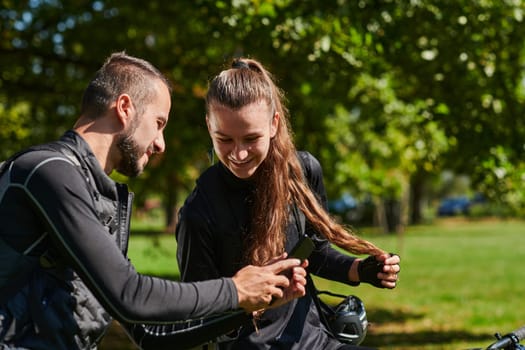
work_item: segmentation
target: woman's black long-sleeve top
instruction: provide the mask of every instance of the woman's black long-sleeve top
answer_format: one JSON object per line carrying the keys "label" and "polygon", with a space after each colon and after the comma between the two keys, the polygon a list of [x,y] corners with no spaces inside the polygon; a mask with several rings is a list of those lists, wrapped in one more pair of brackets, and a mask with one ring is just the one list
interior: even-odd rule
{"label": "woman's black long-sleeve top", "polygon": [[[231,276],[244,265],[242,261],[243,241],[249,227],[253,187],[250,181],[237,178],[220,162],[211,167],[198,179],[196,188],[188,198],[180,212],[176,233],[178,244],[177,258],[181,272],[181,278],[185,281],[197,281],[224,276]],[[278,308],[266,311],[259,323],[260,331],[257,335],[252,327],[244,327],[237,338],[229,342],[220,344],[220,349],[270,349],[272,345],[279,344],[279,348],[292,349],[328,349],[337,348],[341,344],[327,334],[326,329],[321,323],[311,296],[307,296]],[[332,248],[329,242],[319,236],[307,222],[306,227],[306,234],[315,240],[315,249],[309,258],[309,272],[321,277],[349,284],[348,273],[354,258],[343,254]],[[299,152],[299,158],[303,163],[308,183],[326,209],[326,196],[320,164],[312,155],[306,152]],[[286,250],[290,251],[300,237],[301,226],[297,215],[291,215],[287,233]]]}

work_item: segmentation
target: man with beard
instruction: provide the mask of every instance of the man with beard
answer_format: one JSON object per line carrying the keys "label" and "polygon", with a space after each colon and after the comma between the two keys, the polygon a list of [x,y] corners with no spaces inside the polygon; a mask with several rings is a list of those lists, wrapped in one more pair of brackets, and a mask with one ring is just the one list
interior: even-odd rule
{"label": "man with beard", "polygon": [[0,349],[94,349],[103,336],[113,317],[125,324],[140,347],[151,329],[169,329],[176,336],[180,325],[192,325],[192,331],[206,324],[209,316],[216,326],[192,336],[170,346],[180,348],[203,342],[237,327],[248,320],[253,312],[265,308],[278,306],[305,294],[305,264],[296,259],[277,258],[273,264],[260,267],[248,266],[232,277],[193,283],[181,283],[138,274],[127,258],[127,250],[132,197],[125,185],[114,182],[108,175],[115,170],[127,176],[136,176],[140,174],[153,154],[163,152],[165,147],[163,132],[168,120],[171,101],[170,86],[166,78],[148,62],[122,53],[115,53],[109,57],[88,86],[83,97],[80,116],[73,128],[56,141],[23,150],[0,166],[0,293]]}

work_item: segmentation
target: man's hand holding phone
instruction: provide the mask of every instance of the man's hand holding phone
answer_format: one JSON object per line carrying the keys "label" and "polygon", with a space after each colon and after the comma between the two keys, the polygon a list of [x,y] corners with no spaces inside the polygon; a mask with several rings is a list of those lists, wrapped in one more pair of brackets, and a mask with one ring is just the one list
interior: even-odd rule
{"label": "man's hand holding phone", "polygon": [[[254,311],[266,308],[275,300],[271,307],[278,306],[305,295],[306,275],[305,269],[309,262],[296,259],[288,259],[286,252],[265,266],[257,266],[249,265],[244,267],[235,274],[232,279],[237,289],[239,306],[248,312]],[[287,276],[284,272],[289,272],[292,276]]]}
{"label": "man's hand holding phone", "polygon": [[272,308],[280,306],[306,294],[306,268],[308,265],[308,257],[314,249],[314,245],[311,239],[306,236],[302,236],[294,248],[289,253],[284,253],[280,256],[273,259],[265,266],[255,266],[249,265],[239,270],[233,278],[233,280],[237,288],[239,300],[239,306],[249,312],[270,307]]}

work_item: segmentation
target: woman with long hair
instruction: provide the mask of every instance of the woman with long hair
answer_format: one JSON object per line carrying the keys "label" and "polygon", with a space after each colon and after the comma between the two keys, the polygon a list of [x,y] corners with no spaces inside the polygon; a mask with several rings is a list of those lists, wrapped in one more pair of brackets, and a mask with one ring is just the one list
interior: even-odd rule
{"label": "woman with long hair", "polygon": [[[187,282],[232,275],[246,264],[263,265],[273,257],[290,251],[304,234],[314,241],[315,248],[309,257],[309,272],[324,278],[352,285],[366,282],[381,288],[395,288],[399,270],[399,257],[385,252],[371,243],[362,239],[333,219],[326,210],[326,196],[320,164],[310,153],[297,151],[292,139],[287,110],[283,102],[283,93],[276,85],[270,73],[255,59],[239,58],[233,61],[231,68],[224,70],[211,80],[206,97],[206,122],[215,152],[219,160],[201,175],[194,190],[180,212],[176,233],[178,244],[178,259],[182,279]],[[313,302],[314,291],[309,290],[306,297],[277,308],[265,311],[252,326],[246,326],[215,344],[220,349],[356,349],[338,341],[324,326]],[[331,242],[350,253],[370,256],[364,260],[341,253],[332,247]]]}

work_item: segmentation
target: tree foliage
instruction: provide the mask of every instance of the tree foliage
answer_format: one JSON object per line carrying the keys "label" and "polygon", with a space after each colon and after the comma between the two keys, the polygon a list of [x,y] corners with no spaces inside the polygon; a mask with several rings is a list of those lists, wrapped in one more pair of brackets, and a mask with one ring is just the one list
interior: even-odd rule
{"label": "tree foliage", "polygon": [[487,194],[499,198],[521,211],[518,199],[525,193],[522,183],[524,165],[520,156],[524,146],[523,88],[524,6],[519,0],[450,1],[346,0],[323,2],[280,0],[197,0],[193,1],[54,0],[0,1],[0,136],[3,157],[28,144],[56,138],[73,123],[77,116],[82,91],[92,75],[109,53],[122,50],[150,60],[174,82],[173,106],[166,134],[167,152],[151,164],[144,176],[130,181],[140,200],[157,193],[170,210],[192,187],[196,177],[208,165],[207,152],[211,146],[205,127],[203,98],[209,78],[221,70],[231,57],[243,55],[258,58],[273,72],[279,85],[286,93],[298,148],[308,149],[323,162],[330,197],[344,191],[370,194],[377,198],[405,198],[411,187],[413,193],[429,178],[447,169],[470,175]]}

